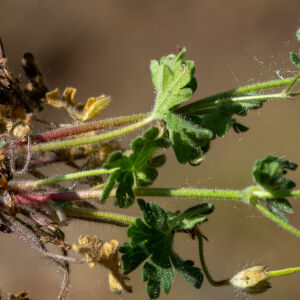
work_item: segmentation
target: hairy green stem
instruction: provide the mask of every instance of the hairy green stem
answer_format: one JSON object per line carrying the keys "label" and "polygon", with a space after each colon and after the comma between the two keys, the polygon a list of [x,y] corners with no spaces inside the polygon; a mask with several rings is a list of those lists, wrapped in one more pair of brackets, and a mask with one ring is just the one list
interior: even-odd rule
{"label": "hairy green stem", "polygon": [[[239,200],[245,203],[250,203],[264,215],[295,236],[300,237],[300,231],[296,229],[271,213],[271,212],[257,202],[256,199],[262,199],[287,196],[300,196],[300,190],[291,191],[280,191],[273,193],[262,191],[253,191],[250,198],[246,196],[244,190],[240,191],[236,190],[200,189],[196,189],[182,188],[178,189],[174,188],[134,188],[134,192],[135,196],[176,197],[182,197],[214,199],[224,199]],[[102,195],[102,190],[85,190],[87,191],[65,192],[54,192],[37,194],[27,193],[18,193],[14,194],[15,202],[21,204],[28,205],[43,205],[50,201],[57,201],[61,202],[76,201],[92,199],[99,199]],[[109,197],[115,197],[115,190],[113,190]]]}
{"label": "hairy green stem", "polygon": [[136,218],[133,217],[120,214],[104,212],[92,209],[82,208],[71,208],[73,207],[64,209],[64,212],[67,216],[84,220],[110,224],[127,227],[135,222]]}
{"label": "hairy green stem", "polygon": [[294,78],[288,86],[283,92],[283,93],[287,95],[289,92],[297,82],[300,78],[300,72],[298,75],[294,77]]}
{"label": "hairy green stem", "polygon": [[233,103],[248,101],[264,101],[274,99],[272,100],[279,99],[277,100],[283,99],[288,97],[288,96],[282,93],[276,93],[272,94],[258,95],[244,96],[229,98],[225,98],[212,101],[201,104],[202,105],[199,104],[197,108],[194,108],[193,113],[198,113],[199,110],[201,112],[203,108],[212,107],[214,106],[226,104]]}
{"label": "hairy green stem", "polygon": [[134,188],[134,192],[136,196],[148,196],[171,197],[190,197],[194,198],[198,197],[203,198],[209,198],[230,199],[235,199],[242,200],[242,196],[239,190],[231,190],[209,189],[204,189],[176,188]]}
{"label": "hairy green stem", "polygon": [[89,170],[72,173],[48,178],[34,181],[12,181],[7,184],[9,185],[10,189],[21,190],[28,190],[37,188],[43,186],[48,185],[52,185],[57,183],[86,177],[91,176],[95,176],[105,174],[109,174],[115,171],[115,169],[109,169],[111,170],[103,169],[92,169],[94,170]]}
{"label": "hairy green stem", "polygon": [[[155,119],[152,115],[135,123],[118,129],[101,134],[92,136],[74,139],[70,139],[61,141],[32,145],[31,150],[33,152],[37,152],[50,151],[57,150],[65,148],[78,146],[85,145],[106,140],[129,133],[150,123]],[[25,152],[24,146],[19,147]]]}
{"label": "hairy green stem", "polygon": [[255,199],[251,199],[250,201],[253,206],[257,209],[265,216],[274,222],[278,224],[278,225],[292,234],[298,237],[300,237],[300,231],[293,227],[287,223],[283,221],[279,218],[273,214],[267,209],[256,201]]}
{"label": "hairy green stem", "polygon": [[288,268],[279,270],[271,271],[268,272],[268,278],[272,278],[284,276],[292,274],[296,272],[300,271],[300,267],[291,267],[293,268]]}
{"label": "hairy green stem", "polygon": [[252,196],[255,198],[273,198],[292,197],[299,197],[300,195],[300,189],[296,190],[286,191],[279,191],[281,190],[269,192],[268,191],[260,190],[254,191],[252,192]]}
{"label": "hairy green stem", "polygon": [[[252,92],[266,89],[280,87],[288,85],[292,83],[295,79],[295,77],[291,77],[281,80],[276,80],[264,82],[233,89],[213,95],[196,101],[192,103],[183,106],[177,109],[176,112],[183,113],[192,113],[196,110],[203,107],[206,103],[210,103],[220,99],[229,98],[236,96],[241,95]],[[293,84],[300,83],[300,78],[297,78],[296,82]]]}

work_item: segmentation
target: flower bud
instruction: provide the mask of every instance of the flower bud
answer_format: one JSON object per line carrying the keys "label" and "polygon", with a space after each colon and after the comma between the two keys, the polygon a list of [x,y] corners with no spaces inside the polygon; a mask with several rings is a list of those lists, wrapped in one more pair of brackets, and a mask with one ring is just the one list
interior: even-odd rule
{"label": "flower bud", "polygon": [[241,271],[234,276],[230,281],[233,287],[234,287],[246,293],[251,294],[256,294],[265,292],[267,289],[271,288],[271,284],[267,281],[268,277],[268,273],[267,268],[266,266],[255,266]]}

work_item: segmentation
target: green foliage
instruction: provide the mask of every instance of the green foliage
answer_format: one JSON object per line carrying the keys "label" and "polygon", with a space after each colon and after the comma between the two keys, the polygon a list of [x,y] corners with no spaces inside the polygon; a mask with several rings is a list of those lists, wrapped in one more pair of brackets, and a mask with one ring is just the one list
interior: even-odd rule
{"label": "green foliage", "polygon": [[[300,48],[299,50],[299,54],[297,55],[296,53],[292,52],[290,52],[290,58],[291,62],[297,66],[298,67],[300,67]],[[297,36],[298,41],[300,41],[300,28],[299,28],[296,33],[296,38]]]}
{"label": "green foliage", "polygon": [[161,58],[159,63],[157,60],[152,60],[150,64],[150,69],[154,86],[156,90],[156,98],[153,112],[156,117],[160,119],[164,119],[168,112],[174,110],[178,105],[191,99],[193,92],[196,88],[196,81],[193,77],[195,70],[195,66],[193,61],[182,61],[187,50],[183,49],[178,55],[171,54]]}
{"label": "green foliage", "polygon": [[205,110],[199,110],[198,114],[202,115],[202,126],[212,131],[213,133],[213,137],[219,136],[224,138],[230,127],[232,126],[237,133],[247,131],[249,128],[237,122],[233,117],[233,115],[247,116],[249,109],[256,109],[261,108],[263,101],[244,101],[242,102],[234,102],[226,104],[219,105],[209,109]]}
{"label": "green foliage", "polygon": [[[261,107],[263,101],[257,101],[231,102],[227,100],[226,104],[202,104],[193,112],[179,114],[175,112],[179,105],[190,100],[197,86],[195,78],[193,77],[195,70],[194,62],[188,60],[184,61],[185,49],[177,55],[172,54],[161,58],[159,62],[155,60],[151,61],[150,68],[153,83],[156,90],[156,98],[153,113],[156,118],[163,119],[166,123],[173,149],[179,162],[183,164],[188,162],[192,165],[198,165],[204,159],[204,153],[208,151],[210,141],[217,136],[224,137],[231,126],[238,133],[248,130],[247,127],[237,122],[233,117],[234,114],[243,116],[247,114],[248,110]],[[184,113],[184,107],[179,111]]]}
{"label": "green foliage", "polygon": [[137,199],[142,212],[144,220],[138,219],[127,229],[127,235],[131,240],[120,247],[120,252],[124,253],[122,257],[122,263],[125,273],[128,274],[139,266],[142,262],[146,260],[143,268],[142,275],[143,281],[147,281],[147,294],[152,299],[158,298],[160,294],[160,287],[167,294],[171,287],[175,276],[173,268],[195,287],[200,289],[203,279],[202,271],[197,267],[196,268],[191,260],[183,261],[174,251],[172,247],[174,235],[175,231],[179,229],[184,230],[190,230],[195,226],[205,222],[207,219],[205,215],[211,213],[214,208],[212,204],[208,203],[204,203],[190,208],[182,213],[178,212],[174,213],[166,212],[154,202],[148,203],[141,199]]}
{"label": "green foliage", "polygon": [[300,40],[300,29],[299,27],[296,33],[296,36],[299,42]]}
{"label": "green foliage", "polygon": [[187,50],[183,49],[177,56],[172,54],[161,58],[159,62],[155,60],[151,60],[150,69],[153,83],[156,90],[156,98],[153,113],[155,117],[166,121],[166,126],[168,130],[174,151],[179,162],[184,163],[188,162],[193,165],[199,164],[203,158],[203,152],[201,148],[201,143],[203,144],[205,140],[212,137],[212,133],[208,130],[199,126],[199,119],[194,118],[188,118],[174,114],[173,112],[180,104],[189,100],[192,96],[197,86],[195,78],[193,77],[195,70],[195,66],[193,61],[182,61]]}
{"label": "green foliage", "polygon": [[254,181],[265,189],[269,191],[280,190],[287,190],[291,189],[295,187],[295,183],[291,179],[284,177],[288,170],[294,170],[297,168],[297,164],[289,160],[286,160],[285,157],[278,157],[271,155],[267,155],[264,159],[260,160],[256,160],[252,172]]}
{"label": "green foliage", "polygon": [[[272,193],[276,194],[276,191],[289,190],[293,189],[296,185],[292,180],[284,176],[287,172],[287,170],[294,170],[297,168],[297,164],[291,161],[285,159],[285,157],[278,157],[271,155],[267,155],[264,159],[260,160],[256,160],[252,171],[253,177],[254,182],[261,186],[264,189]],[[286,213],[293,213],[294,211],[290,203],[284,198],[279,198],[275,196],[274,198],[266,199],[264,200],[266,204],[268,209],[275,215],[282,219],[283,221],[287,222],[288,220]]]}
{"label": "green foliage", "polygon": [[202,160],[204,156],[204,153],[201,147],[205,147],[207,140],[213,138],[213,134],[210,130],[200,127],[201,119],[196,116],[189,117],[181,116],[172,113],[168,113],[166,120],[166,126],[169,132],[169,136],[172,142],[172,145],[178,161],[183,164],[188,162],[192,165],[198,165]]}
{"label": "green foliage", "polygon": [[296,53],[292,52],[290,52],[290,59],[293,64],[300,68],[300,51],[299,49],[299,54],[297,55]]}
{"label": "green foliage", "polygon": [[101,201],[105,202],[115,185],[118,184],[116,192],[116,205],[120,207],[128,207],[133,203],[134,199],[133,186],[147,186],[153,183],[158,175],[156,168],[161,166],[165,161],[165,156],[161,155],[152,158],[153,153],[160,148],[167,148],[169,145],[169,141],[164,136],[164,132],[156,127],[152,127],[144,132],[141,137],[133,139],[130,148],[132,149],[124,153],[120,152],[120,151],[112,153],[109,157],[107,161],[103,166],[107,169],[117,169],[111,173],[106,182],[102,196]]}

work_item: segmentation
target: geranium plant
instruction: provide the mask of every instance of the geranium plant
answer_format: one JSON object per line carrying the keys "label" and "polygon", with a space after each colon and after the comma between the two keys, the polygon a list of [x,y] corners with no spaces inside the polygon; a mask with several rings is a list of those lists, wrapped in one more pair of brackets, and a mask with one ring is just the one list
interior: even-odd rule
{"label": "geranium plant", "polygon": [[[213,286],[231,285],[246,293],[261,293],[270,288],[269,278],[287,275],[300,271],[300,266],[277,270],[264,266],[254,266],[224,280],[215,281],[209,273],[204,257],[203,242],[206,238],[201,229],[201,224],[208,221],[213,222],[214,205],[201,199],[235,199],[254,207],[265,216],[295,236],[300,237],[300,231],[288,224],[288,215],[295,212],[288,198],[300,197],[300,190],[295,189],[296,185],[288,176],[286,172],[296,170],[297,164],[284,157],[270,155],[255,161],[252,172],[254,185],[241,190],[221,189],[167,188],[152,187],[159,173],[159,168],[166,163],[168,151],[174,151],[179,164],[186,164],[199,168],[214,139],[225,136],[232,128],[238,135],[250,129],[236,120],[236,116],[246,116],[249,110],[261,108],[265,101],[296,98],[300,93],[296,88],[300,80],[300,74],[294,77],[258,83],[237,88],[189,103],[197,87],[194,61],[185,59],[186,49],[150,62],[150,71],[155,92],[155,101],[151,112],[90,122],[110,104],[110,97],[104,95],[88,99],[84,105],[75,101],[76,89],[68,87],[62,94],[58,89],[49,90],[32,54],[25,53],[22,64],[29,83],[25,86],[9,72],[3,46],[0,46],[0,118],[1,127],[0,172],[0,229],[3,234],[14,234],[56,263],[64,275],[58,299],[66,298],[69,286],[69,263],[87,263],[91,268],[100,263],[108,269],[110,290],[117,293],[131,293],[135,289],[128,285],[129,276],[138,266],[142,265],[142,280],[146,282],[146,292],[150,299],[157,299],[163,291],[166,295],[171,289],[176,272],[190,283],[192,287],[199,289],[205,277]],[[63,230],[70,219],[79,219],[119,226],[127,226],[128,241],[121,245],[117,240],[105,241],[88,233],[80,236],[71,244],[65,242]],[[179,232],[185,233],[197,241],[199,248],[200,265],[177,254],[173,247],[174,236]],[[167,197],[194,198],[195,205],[182,211],[165,211],[159,203],[147,201],[156,196]],[[38,115],[40,110],[47,109],[47,105],[66,111],[74,124],[64,127],[49,120],[41,120]],[[137,204],[141,212],[141,218],[113,212],[105,212],[105,203],[112,200],[121,209]],[[75,169],[73,173],[47,177],[39,168],[61,162]],[[117,138],[144,127],[143,133],[131,140],[127,149],[122,149]],[[39,122],[47,123],[51,130],[38,134],[33,133]],[[291,62],[300,68],[300,54],[291,52]],[[55,254],[46,249],[49,243],[59,248],[62,254]],[[20,293],[11,299],[26,299],[26,293]],[[73,181],[80,182],[80,188],[72,188]],[[265,92],[273,88],[281,88],[279,92]],[[28,174],[35,176],[36,180],[25,179]],[[83,258],[74,258],[74,251],[80,254]],[[297,34],[299,40],[300,29]]]}

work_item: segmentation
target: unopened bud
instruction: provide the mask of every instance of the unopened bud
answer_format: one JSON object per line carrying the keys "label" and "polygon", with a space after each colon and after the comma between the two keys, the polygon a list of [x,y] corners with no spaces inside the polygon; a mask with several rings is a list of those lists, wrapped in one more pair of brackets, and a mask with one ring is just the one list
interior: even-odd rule
{"label": "unopened bud", "polygon": [[234,276],[230,281],[233,287],[234,287],[246,293],[251,294],[256,294],[265,292],[267,289],[271,288],[271,284],[267,281],[268,277],[268,273],[267,268],[266,266],[255,266],[241,271]]}

